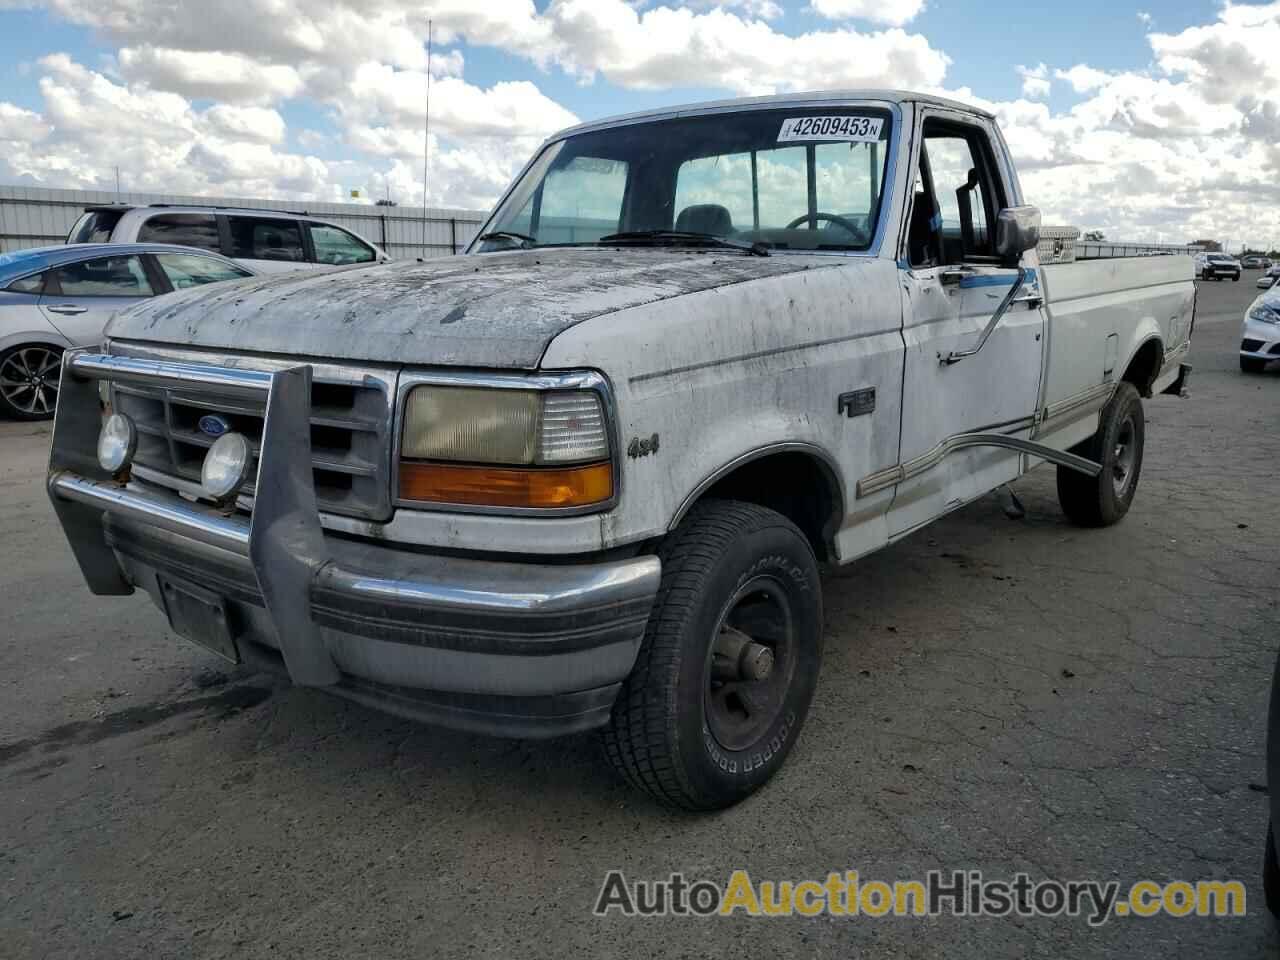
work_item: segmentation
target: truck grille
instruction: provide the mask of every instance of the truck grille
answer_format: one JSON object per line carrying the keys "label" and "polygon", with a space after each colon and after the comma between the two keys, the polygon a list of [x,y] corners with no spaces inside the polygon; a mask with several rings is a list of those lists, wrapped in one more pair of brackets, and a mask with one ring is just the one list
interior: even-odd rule
{"label": "truck grille", "polygon": [[[390,519],[389,440],[395,377],[394,371],[314,365],[313,370],[311,432],[313,474],[318,505],[322,511],[378,521]],[[205,389],[197,384],[176,390],[114,383],[110,386],[113,409],[132,417],[140,435],[134,461],[139,477],[183,489],[199,482],[204,455],[217,437],[201,430],[200,419],[212,415],[249,439],[256,458],[263,434],[265,403],[219,394],[215,388]],[[294,364],[246,358],[211,357],[203,354],[124,350],[113,345],[113,353],[251,369],[276,370]],[[253,485],[247,485],[244,497],[254,497]]]}

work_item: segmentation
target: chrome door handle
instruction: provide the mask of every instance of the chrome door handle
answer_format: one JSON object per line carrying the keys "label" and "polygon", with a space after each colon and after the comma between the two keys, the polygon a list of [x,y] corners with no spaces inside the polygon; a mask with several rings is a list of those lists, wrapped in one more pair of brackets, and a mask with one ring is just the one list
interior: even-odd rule
{"label": "chrome door handle", "polygon": [[82,314],[88,311],[88,307],[72,304],[51,305],[47,309],[51,312],[66,315],[75,315]]}
{"label": "chrome door handle", "polygon": [[1032,306],[1041,306],[1043,303],[1043,296],[1039,293],[1030,293],[1025,295],[1013,298],[1012,303],[1026,303]]}
{"label": "chrome door handle", "polygon": [[965,279],[975,275],[976,271],[970,268],[960,267],[955,267],[942,270],[940,274],[940,280],[942,284],[947,285],[958,284]]}

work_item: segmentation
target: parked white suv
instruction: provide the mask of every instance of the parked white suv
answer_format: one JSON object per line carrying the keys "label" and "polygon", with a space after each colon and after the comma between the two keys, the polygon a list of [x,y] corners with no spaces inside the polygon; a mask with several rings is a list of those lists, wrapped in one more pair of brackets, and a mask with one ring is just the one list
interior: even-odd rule
{"label": "parked white suv", "polygon": [[87,207],[67,236],[67,244],[145,242],[183,245],[219,253],[260,273],[285,272],[364,263],[387,262],[392,258],[374,244],[341,227],[307,216],[279,211],[156,204],[145,207],[115,204]]}

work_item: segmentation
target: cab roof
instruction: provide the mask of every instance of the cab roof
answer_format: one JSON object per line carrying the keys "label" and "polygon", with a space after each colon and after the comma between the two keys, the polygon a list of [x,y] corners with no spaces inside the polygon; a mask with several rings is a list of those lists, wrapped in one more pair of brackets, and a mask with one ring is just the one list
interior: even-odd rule
{"label": "cab roof", "polygon": [[878,101],[899,104],[926,104],[973,114],[988,119],[993,119],[994,115],[983,108],[935,95],[900,90],[867,88],[811,91],[756,97],[713,100],[617,115],[573,126],[560,131],[549,139],[553,141],[591,130],[606,128],[617,124],[673,118],[714,112],[795,106],[819,106],[826,102],[840,103],[851,101]]}

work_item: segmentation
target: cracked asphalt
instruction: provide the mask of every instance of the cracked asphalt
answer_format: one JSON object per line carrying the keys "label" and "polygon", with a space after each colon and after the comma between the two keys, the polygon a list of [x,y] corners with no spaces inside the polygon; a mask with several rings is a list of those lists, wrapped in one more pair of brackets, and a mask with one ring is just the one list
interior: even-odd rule
{"label": "cracked asphalt", "polygon": [[[698,818],[661,810],[614,779],[591,736],[537,743],[492,740],[415,725],[256,676],[227,672],[215,658],[173,637],[146,598],[94,599],[83,585],[42,490],[47,428],[0,424],[0,802],[0,957],[640,957],[1276,957],[1277,932],[1263,906],[1259,864],[1267,817],[1264,760],[1267,695],[1276,649],[1280,371],[1249,377],[1237,369],[1239,317],[1255,292],[1248,282],[1204,285],[1195,335],[1192,398],[1149,400],[1146,457],[1135,507],[1118,527],[1090,532],[1065,525],[1048,468],[1017,483],[1027,517],[1010,521],[992,495],[893,547],[826,576],[826,657],[809,724],[781,777],[736,810]],[[590,911],[607,869],[650,880],[676,872],[722,882],[738,866],[760,879],[803,879],[856,868],[865,879],[911,878],[936,868],[1071,879],[1242,879],[1249,888],[1249,916],[1239,919],[1119,919],[1093,930],[1084,919],[595,919]]]}

